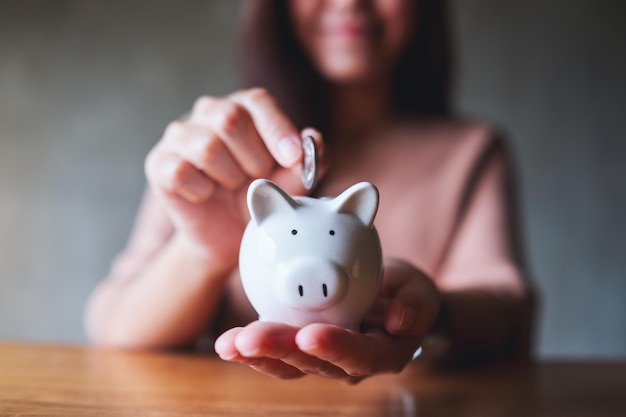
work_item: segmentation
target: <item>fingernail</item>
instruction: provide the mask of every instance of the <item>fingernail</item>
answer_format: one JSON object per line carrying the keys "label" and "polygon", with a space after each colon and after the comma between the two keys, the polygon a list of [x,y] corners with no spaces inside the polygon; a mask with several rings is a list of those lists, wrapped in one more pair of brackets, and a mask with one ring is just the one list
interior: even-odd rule
{"label": "fingernail", "polygon": [[297,341],[297,345],[299,349],[306,352],[307,351],[312,351],[317,350],[319,346],[317,342],[317,341],[310,339],[312,338],[308,338],[306,339]]}
{"label": "fingernail", "polygon": [[313,351],[319,348],[319,344],[318,340],[305,332],[299,332],[296,336],[296,344],[300,350],[305,351]]}
{"label": "fingernail", "polygon": [[409,329],[413,326],[415,322],[416,316],[414,309],[410,307],[406,306],[401,308],[400,313],[396,328],[399,331],[405,331]]}
{"label": "fingernail", "polygon": [[299,138],[289,136],[279,140],[277,147],[278,152],[283,160],[283,164],[290,165],[296,162],[300,157],[302,151],[300,142]]}
{"label": "fingernail", "polygon": [[232,351],[224,340],[225,339],[218,338],[213,346],[215,351],[221,359],[230,361],[236,357],[237,353]]}
{"label": "fingernail", "polygon": [[258,346],[246,340],[241,340],[237,339],[235,343],[236,348],[241,356],[245,357],[250,358],[258,356],[259,350]]}

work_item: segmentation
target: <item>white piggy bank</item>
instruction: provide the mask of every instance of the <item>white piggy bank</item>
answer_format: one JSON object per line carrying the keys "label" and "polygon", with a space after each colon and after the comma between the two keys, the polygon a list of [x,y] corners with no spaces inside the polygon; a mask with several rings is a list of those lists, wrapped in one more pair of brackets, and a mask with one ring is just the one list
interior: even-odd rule
{"label": "white piggy bank", "polygon": [[334,199],[302,197],[293,198],[271,181],[260,179],[250,185],[247,196],[251,219],[243,235],[239,257],[241,279],[246,294],[259,315],[259,320],[280,322],[300,327],[312,323],[327,323],[358,331],[361,321],[374,302],[379,292],[382,276],[382,254],[379,238],[373,222],[378,206],[378,191],[372,184],[364,182],[354,185]]}

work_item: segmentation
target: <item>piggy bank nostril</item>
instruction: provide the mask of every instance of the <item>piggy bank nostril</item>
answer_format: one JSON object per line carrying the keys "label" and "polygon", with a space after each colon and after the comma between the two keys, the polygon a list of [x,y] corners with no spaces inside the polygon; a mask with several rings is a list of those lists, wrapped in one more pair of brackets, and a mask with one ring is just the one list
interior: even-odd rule
{"label": "piggy bank nostril", "polygon": [[[324,298],[328,298],[328,287],[326,283],[325,283],[323,284],[322,285],[322,291]],[[302,297],[304,296],[304,289],[303,285],[298,285],[298,292],[301,298]]]}

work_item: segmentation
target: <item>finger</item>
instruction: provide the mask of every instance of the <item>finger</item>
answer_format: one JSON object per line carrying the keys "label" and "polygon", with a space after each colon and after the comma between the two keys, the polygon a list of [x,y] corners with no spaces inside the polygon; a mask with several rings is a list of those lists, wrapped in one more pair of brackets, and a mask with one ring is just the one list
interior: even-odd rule
{"label": "finger", "polygon": [[255,321],[249,324],[239,332],[234,342],[237,349],[243,356],[250,357],[264,357],[275,348],[273,345],[283,345],[285,349],[296,349],[295,340],[295,335],[297,332],[297,328],[285,324],[270,322]]}
{"label": "finger", "polygon": [[205,127],[185,122],[174,122],[167,127],[161,146],[166,150],[175,154],[188,161],[220,185],[228,189],[237,189],[247,180],[247,176],[217,135],[209,129]]}
{"label": "finger", "polygon": [[409,264],[396,259],[390,259],[386,258],[384,262],[384,275],[380,293],[383,296],[391,299],[406,291],[407,287],[415,287],[416,283],[412,276],[417,270]]}
{"label": "finger", "polygon": [[436,318],[440,303],[440,296],[431,280],[424,274],[412,266],[402,261],[386,261],[381,294],[391,299],[385,315],[385,328],[390,334],[409,336],[422,336],[428,332]]}
{"label": "finger", "polygon": [[279,360],[305,373],[335,378],[344,378],[349,377],[343,370],[325,361],[302,352],[294,342],[299,329],[295,327],[277,323],[253,322],[236,335],[235,345],[239,353],[245,357],[254,358],[264,357]]}
{"label": "finger", "polygon": [[420,318],[416,311],[416,307],[413,303],[402,300],[393,300],[390,304],[384,319],[384,324],[385,328],[389,333],[397,335],[424,335],[428,329],[426,325],[423,324],[428,322]]}
{"label": "finger", "polygon": [[267,90],[259,88],[249,90],[241,91],[230,96],[231,99],[245,107],[248,111],[256,128],[270,153],[279,164],[284,167],[293,167],[301,160],[302,156],[301,141],[298,130],[286,115],[277,102]]}
{"label": "finger", "polygon": [[151,185],[155,192],[172,196],[176,196],[193,203],[205,201],[210,198],[215,189],[215,184],[195,167],[187,161],[174,154],[166,152],[160,149],[155,149],[150,153],[146,159],[145,166],[146,175]]}
{"label": "finger", "polygon": [[216,353],[224,360],[237,362],[245,364],[262,373],[275,377],[283,379],[289,379],[298,378],[306,375],[296,368],[281,361],[273,358],[253,357],[248,357],[241,355],[235,345],[235,340],[244,328],[238,327],[229,330],[219,336],[214,345]]}
{"label": "finger", "polygon": [[215,351],[221,359],[230,361],[235,360],[240,356],[238,351],[234,345],[234,341],[237,335],[243,328],[241,327],[236,327],[228,330],[219,336],[214,343],[214,347]]}
{"label": "finger", "polygon": [[[311,190],[307,190],[304,186],[302,179],[302,164],[298,164],[290,168],[279,168],[273,172],[271,179],[289,194],[293,196],[300,196],[310,194]],[[314,140],[318,154],[318,171],[317,176],[318,180],[322,177],[330,165],[323,161],[325,155],[323,138],[319,132],[311,128],[306,128],[301,133],[302,137],[306,136],[312,136]]]}
{"label": "finger", "polygon": [[196,101],[190,120],[192,123],[210,128],[221,140],[239,164],[243,171],[251,177],[267,176],[274,165],[274,160],[270,154],[256,129],[252,119],[245,107],[230,99],[216,99],[208,97],[202,97]]}
{"label": "finger", "polygon": [[302,351],[327,361],[342,369],[349,375],[358,377],[372,375],[381,373],[398,372],[409,362],[415,349],[419,346],[419,340],[415,338],[393,337],[381,331],[361,334],[335,326],[318,324],[312,324],[301,329],[296,338],[296,343]]}

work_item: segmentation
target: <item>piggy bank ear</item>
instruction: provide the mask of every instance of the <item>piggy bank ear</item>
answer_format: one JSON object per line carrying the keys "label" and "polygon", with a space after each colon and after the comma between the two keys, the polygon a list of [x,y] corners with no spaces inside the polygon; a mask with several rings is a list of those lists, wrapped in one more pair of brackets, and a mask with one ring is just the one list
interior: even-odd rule
{"label": "piggy bank ear", "polygon": [[273,213],[285,210],[294,210],[299,204],[277,185],[269,180],[263,179],[257,179],[250,184],[247,195],[247,203],[250,214],[252,218],[257,224],[261,224],[263,220]]}
{"label": "piggy bank ear", "polygon": [[379,200],[379,194],[377,188],[372,184],[368,182],[361,182],[352,186],[334,199],[332,201],[337,211],[341,213],[348,213],[353,214],[359,218],[366,226],[371,227],[378,208]]}

